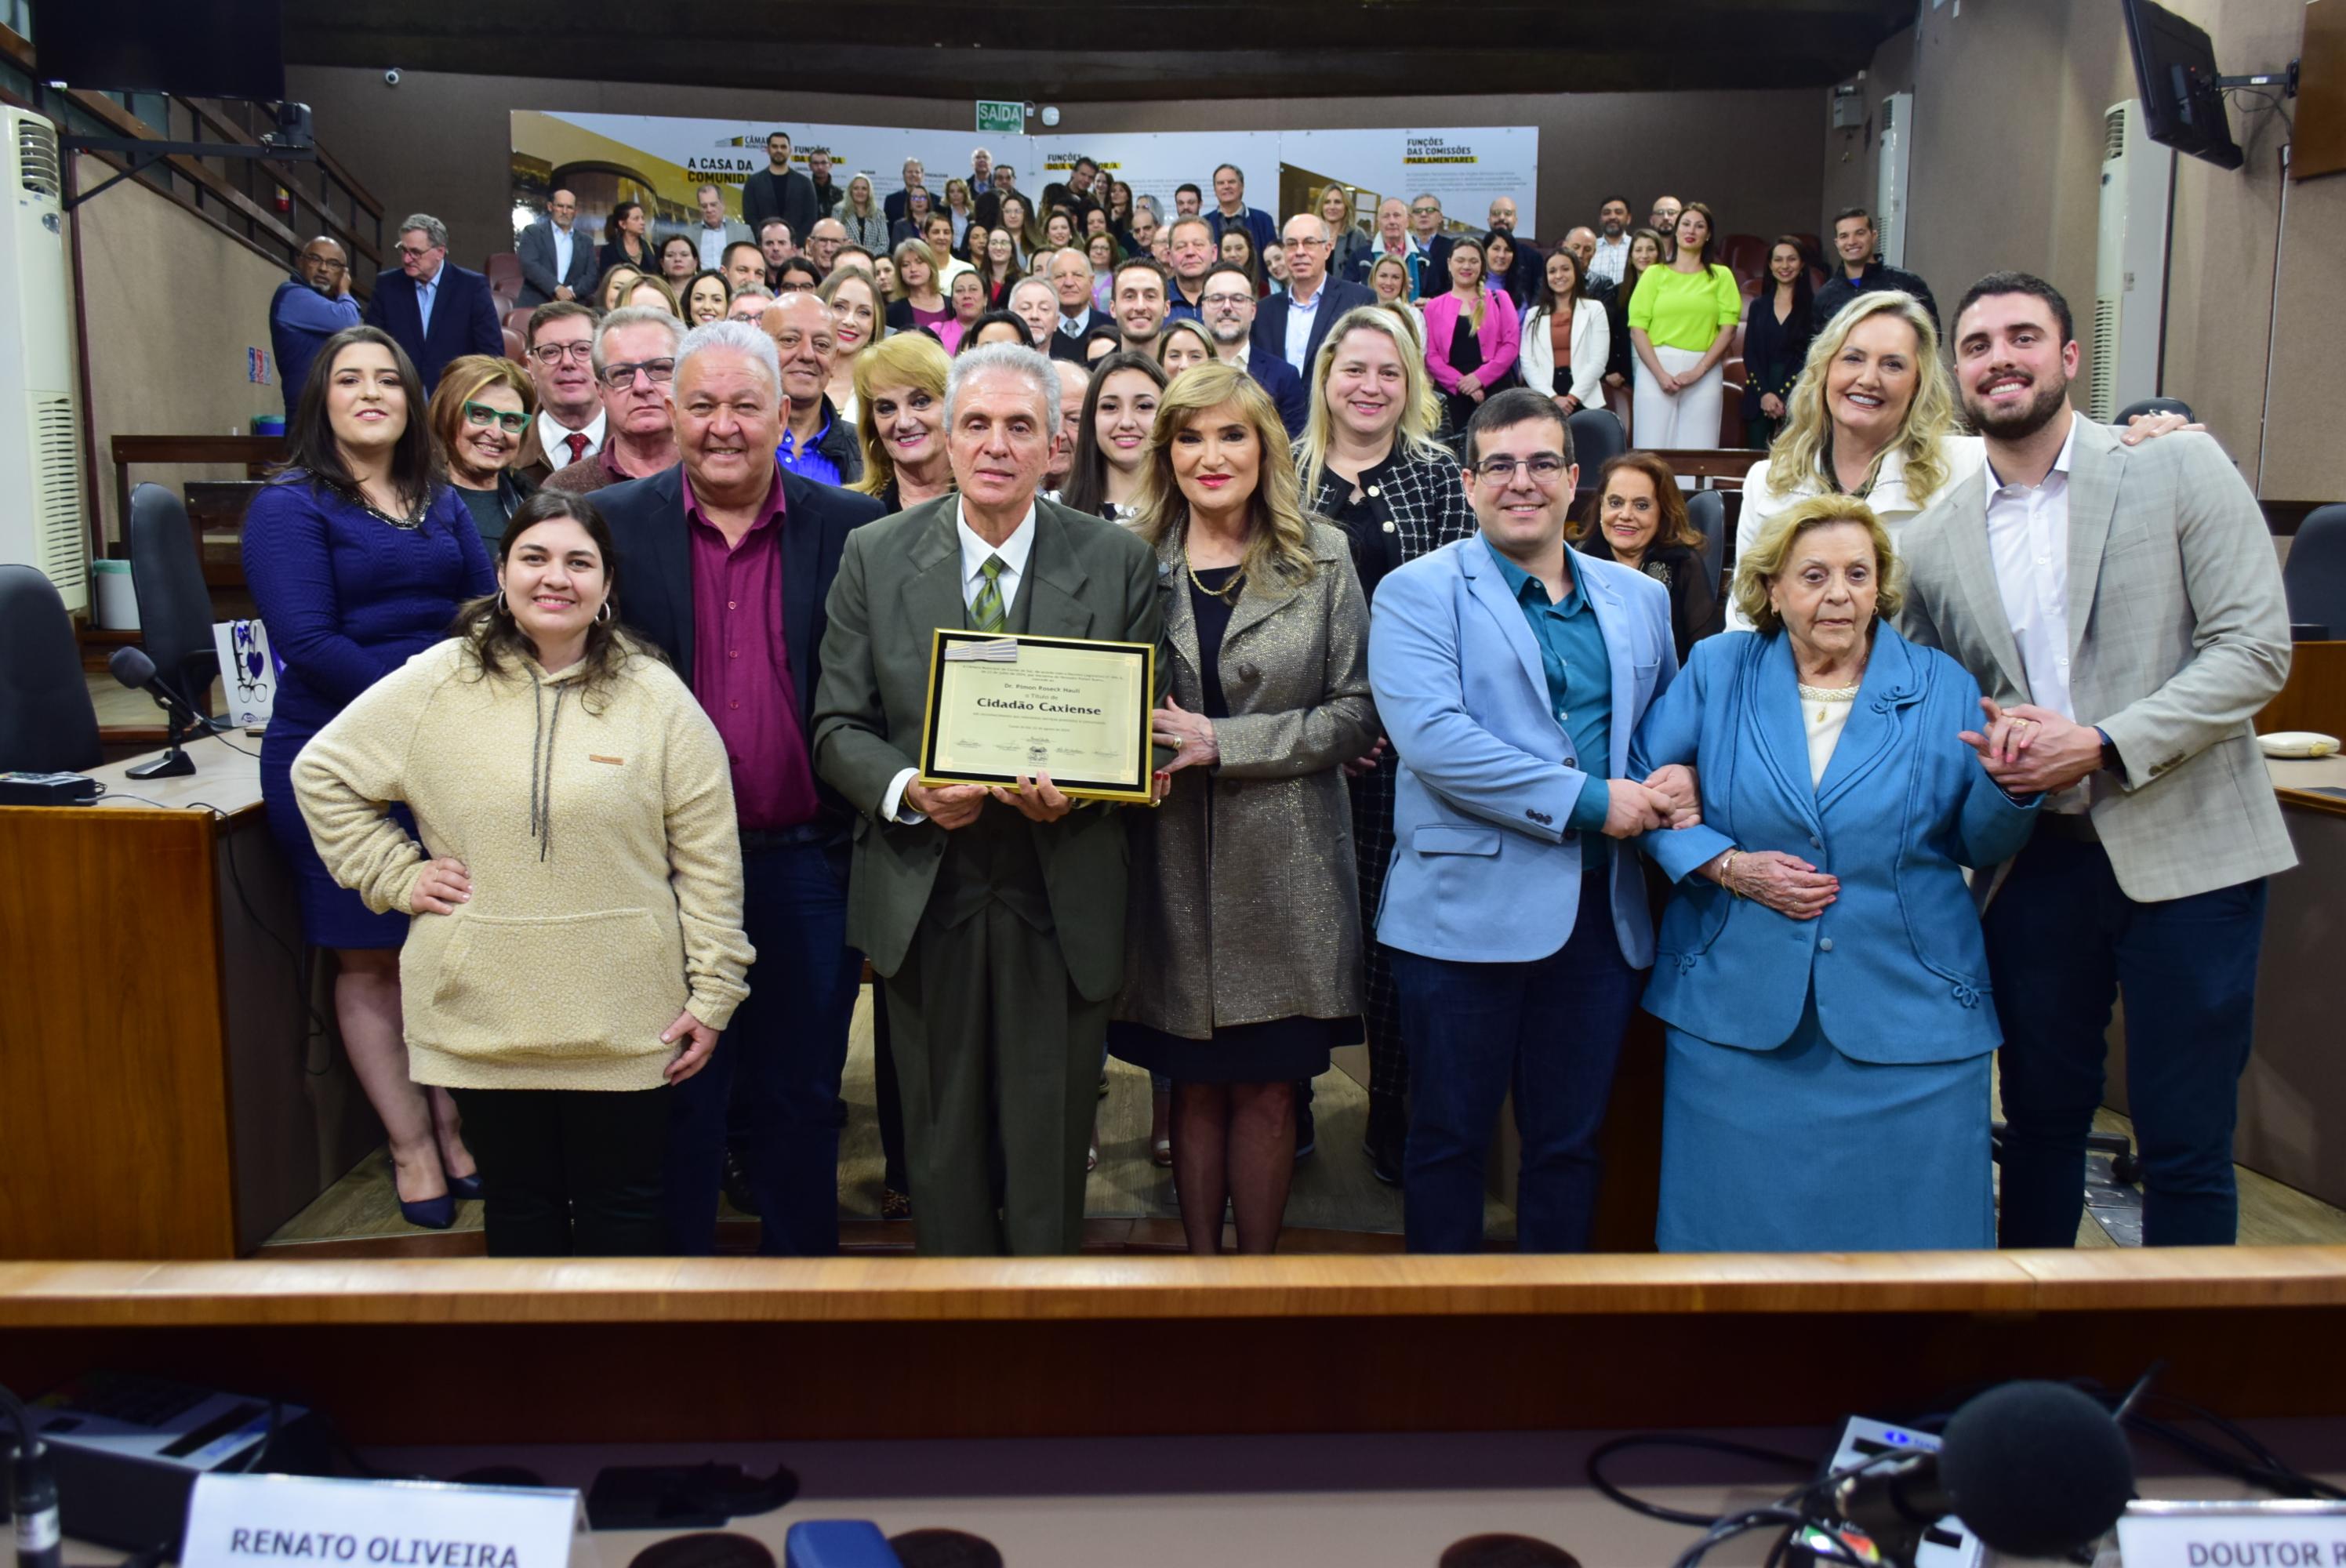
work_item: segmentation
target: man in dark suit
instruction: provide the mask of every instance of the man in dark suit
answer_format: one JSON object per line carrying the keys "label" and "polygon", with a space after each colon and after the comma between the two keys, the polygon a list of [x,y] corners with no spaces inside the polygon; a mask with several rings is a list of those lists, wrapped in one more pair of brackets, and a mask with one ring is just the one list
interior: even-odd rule
{"label": "man in dark suit", "polygon": [[745,930],[757,951],[761,982],[723,1034],[708,1067],[674,1091],[666,1178],[671,1247],[688,1256],[712,1252],[730,1093],[743,1095],[749,1174],[761,1210],[763,1254],[819,1257],[837,1250],[837,1099],[862,960],[846,941],[849,811],[816,780],[810,747],[825,637],[826,596],[850,531],[882,514],[878,501],[801,479],[776,463],[784,403],[775,343],[754,325],[720,321],[692,331],[677,350],[671,392],[679,465],[595,493],[613,535],[623,618],[688,681],[726,744],[741,832]]}
{"label": "man in dark suit", "polygon": [[1295,372],[1308,380],[1314,359],[1333,321],[1352,308],[1376,304],[1376,295],[1368,287],[1329,278],[1327,270],[1333,241],[1325,219],[1308,212],[1288,219],[1282,239],[1290,276],[1288,290],[1261,301],[1251,333],[1253,353],[1283,360]]}
{"label": "man in dark suit", "polygon": [[[955,358],[944,411],[957,494],[909,509],[850,535],[831,595],[815,734],[816,769],[858,812],[848,932],[883,978],[903,1107],[917,1247],[929,1255],[1074,1253],[1081,1243],[1086,1153],[1109,1005],[1123,980],[1127,826],[1114,809],[1076,805],[1042,773],[1007,788],[917,782],[934,627],[1162,645],[1163,619],[1155,555],[1134,534],[1037,496],[1060,422],[1060,382],[1050,362],[1027,348],[994,343]],[[1167,690],[1170,667],[1159,647],[1158,698]]]}
{"label": "man in dark suit", "polygon": [[[828,149],[815,148],[807,153],[808,170],[818,219],[831,215],[843,199],[844,191],[831,181],[833,159]],[[793,233],[802,240],[808,237],[811,224],[808,228],[793,229]]]}
{"label": "man in dark suit", "polygon": [[768,168],[751,174],[745,182],[743,195],[743,220],[752,234],[758,234],[766,219],[779,218],[788,224],[793,237],[808,234],[818,216],[816,192],[811,179],[790,168],[792,140],[785,131],[774,130],[767,138]]}
{"label": "man in dark suit", "polygon": [[1007,196],[1018,195],[1032,213],[1034,206],[1032,199],[1017,189],[1015,183],[1016,170],[1013,165],[994,164],[989,183],[984,188],[973,188],[975,192],[971,219],[990,229],[999,224],[1000,204]]}
{"label": "man in dark suit", "polygon": [[516,247],[524,280],[516,303],[532,307],[555,300],[584,300],[591,291],[597,274],[597,249],[585,236],[573,232],[577,209],[575,194],[565,188],[550,192],[545,215],[524,230]]}
{"label": "man in dark suit", "polygon": [[1094,289],[1097,278],[1084,250],[1071,246],[1056,253],[1050,260],[1049,278],[1060,313],[1044,349],[1050,357],[1085,362],[1088,360],[1084,339],[1095,326],[1113,326],[1106,314],[1095,308]]}
{"label": "man in dark suit", "polygon": [[906,158],[903,168],[903,185],[897,190],[887,194],[882,202],[883,212],[891,227],[907,217],[910,192],[916,188],[925,189],[924,169],[920,158]]}
{"label": "man in dark suit", "polygon": [[1198,321],[1214,344],[1218,358],[1243,368],[1271,398],[1290,437],[1300,437],[1309,410],[1309,393],[1304,379],[1279,355],[1256,351],[1250,341],[1259,308],[1252,280],[1245,270],[1234,263],[1218,263],[1207,273],[1202,289]]}
{"label": "man in dark suit", "polygon": [[466,354],[503,355],[505,341],[495,300],[484,276],[447,261],[447,229],[436,217],[418,212],[401,224],[397,243],[401,269],[379,275],[364,320],[392,335],[414,364],[427,395],[435,389],[440,372],[450,361]]}

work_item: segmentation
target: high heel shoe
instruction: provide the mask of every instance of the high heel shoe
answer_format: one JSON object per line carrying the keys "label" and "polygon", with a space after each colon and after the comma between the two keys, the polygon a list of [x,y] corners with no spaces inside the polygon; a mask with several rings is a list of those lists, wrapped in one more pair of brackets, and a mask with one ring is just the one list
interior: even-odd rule
{"label": "high heel shoe", "polygon": [[461,1200],[477,1200],[484,1195],[481,1176],[476,1173],[471,1176],[460,1177],[450,1176],[446,1178],[451,1197]]}
{"label": "high heel shoe", "polygon": [[411,1226],[432,1230],[446,1230],[452,1226],[455,1217],[455,1200],[453,1192],[433,1198],[413,1202],[403,1199],[397,1201],[403,1219]]}

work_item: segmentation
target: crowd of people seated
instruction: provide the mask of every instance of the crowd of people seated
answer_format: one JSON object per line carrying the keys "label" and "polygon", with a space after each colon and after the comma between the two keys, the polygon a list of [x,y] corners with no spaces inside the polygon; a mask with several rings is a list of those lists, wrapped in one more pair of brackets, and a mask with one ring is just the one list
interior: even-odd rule
{"label": "crowd of people seated", "polygon": [[[1435,197],[1382,200],[1369,229],[1341,186],[1280,220],[1226,163],[1163,213],[1085,158],[1031,200],[984,149],[936,195],[917,160],[889,192],[775,134],[734,218],[709,186],[695,226],[660,236],[626,202],[590,241],[572,192],[553,191],[500,283],[451,263],[444,225],[414,214],[362,313],[340,248],[314,240],[271,304],[292,455],[246,521],[246,572],[286,669],[261,759],[270,825],[298,875],[307,941],[336,953],[340,1033],[388,1135],[402,1211],[430,1227],[480,1194],[494,1254],[709,1252],[722,1191],[781,1256],[836,1248],[841,1082],[862,964],[872,966],[884,1206],[930,1254],[1074,1250],[1110,1053],[1152,1074],[1151,1158],[1172,1168],[1192,1248],[1275,1249],[1294,1166],[1316,1144],[1309,1086],[1341,1044],[1368,1047],[1370,1168],[1400,1189],[1413,1249],[1478,1249],[1494,1123],[1511,1095],[1521,1147],[1516,1244],[1534,1252],[1588,1246],[1612,1073],[1635,1008],[1668,1036],[1659,1243],[1678,1249],[1896,1249],[2071,1243],[2112,994],[2127,986],[2130,1074],[2153,1243],[2231,1240],[2231,1087],[2247,1056],[2264,877],[2293,862],[2247,722],[2287,672],[2288,623],[2260,512],[2212,439],[2170,416],[2106,431],[2070,407],[2079,353],[2066,301],[2038,278],[1991,273],[1945,319],[1920,278],[1882,265],[1866,213],[1839,216],[1829,278],[1801,236],[1738,244],[1706,201],[1609,199],[1545,253],[1496,200],[1481,232],[1451,231]],[[1155,809],[1076,801],[1041,773],[1004,787],[925,783],[917,764],[936,627],[1155,645]],[[1695,524],[1672,452],[1719,446],[1725,420],[1758,438],[1730,563]],[[1632,448],[1583,466],[1575,421],[1627,402]],[[2002,1048],[2002,1225],[1989,1175],[1990,1060]]]}

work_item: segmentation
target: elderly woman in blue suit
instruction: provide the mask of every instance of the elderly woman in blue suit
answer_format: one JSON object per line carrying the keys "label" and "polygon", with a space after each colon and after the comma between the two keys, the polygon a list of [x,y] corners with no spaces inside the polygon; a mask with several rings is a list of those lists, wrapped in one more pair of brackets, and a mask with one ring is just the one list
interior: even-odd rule
{"label": "elderly woman in blue suit", "polygon": [[1641,722],[1628,764],[1633,774],[1674,762],[1697,767],[1701,824],[1647,836],[1645,849],[1678,887],[1661,925],[1645,1006],[1668,1027],[1658,1245],[1665,1250],[1892,1250],[1993,1247],[1995,1235],[1990,1169],[1990,1056],[2000,1042],[1979,921],[1962,871],[2006,860],[2029,835],[2037,799],[2009,797],[1987,773],[1978,685],[1952,657],[1905,641],[1889,624],[1899,605],[1888,534],[1862,500],[1830,494],[1799,504],[1771,523],[1739,565],[1734,594],[1757,629],[1702,640]]}

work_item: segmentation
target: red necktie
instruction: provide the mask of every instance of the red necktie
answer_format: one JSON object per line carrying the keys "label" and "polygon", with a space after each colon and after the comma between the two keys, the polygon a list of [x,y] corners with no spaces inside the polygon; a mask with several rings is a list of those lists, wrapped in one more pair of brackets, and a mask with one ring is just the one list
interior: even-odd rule
{"label": "red necktie", "polygon": [[576,463],[583,460],[589,443],[589,438],[582,433],[569,433],[564,439],[571,451],[571,462]]}

